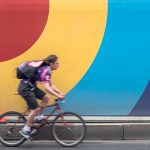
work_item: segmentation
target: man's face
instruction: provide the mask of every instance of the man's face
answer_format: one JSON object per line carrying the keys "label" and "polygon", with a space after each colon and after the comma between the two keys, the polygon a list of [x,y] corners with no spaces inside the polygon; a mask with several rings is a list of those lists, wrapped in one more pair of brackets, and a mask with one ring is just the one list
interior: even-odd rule
{"label": "man's face", "polygon": [[52,70],[57,70],[59,66],[59,61],[58,60],[53,63],[50,63],[50,66]]}

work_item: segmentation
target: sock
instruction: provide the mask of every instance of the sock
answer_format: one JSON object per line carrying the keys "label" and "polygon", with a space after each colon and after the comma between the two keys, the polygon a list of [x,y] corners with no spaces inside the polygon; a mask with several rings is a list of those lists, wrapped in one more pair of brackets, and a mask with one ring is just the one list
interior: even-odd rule
{"label": "sock", "polygon": [[24,125],[23,130],[28,132],[31,131],[31,127],[27,126],[25,126]]}
{"label": "sock", "polygon": [[39,115],[35,117],[36,119],[40,120],[45,118],[44,115]]}

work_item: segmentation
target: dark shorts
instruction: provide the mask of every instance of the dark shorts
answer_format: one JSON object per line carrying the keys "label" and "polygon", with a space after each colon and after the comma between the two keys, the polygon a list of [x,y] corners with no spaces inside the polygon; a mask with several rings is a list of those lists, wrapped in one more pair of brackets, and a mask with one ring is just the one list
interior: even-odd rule
{"label": "dark shorts", "polygon": [[18,88],[18,91],[20,95],[24,98],[29,108],[33,110],[39,107],[37,100],[38,99],[42,100],[43,98],[46,94],[44,91],[36,87],[34,88],[36,89],[32,90],[33,86],[32,88],[28,83],[25,83],[21,82]]}

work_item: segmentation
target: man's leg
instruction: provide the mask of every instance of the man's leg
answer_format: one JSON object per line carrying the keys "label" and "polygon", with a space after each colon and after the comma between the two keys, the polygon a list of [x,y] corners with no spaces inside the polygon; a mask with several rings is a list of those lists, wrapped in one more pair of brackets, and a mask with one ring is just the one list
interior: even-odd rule
{"label": "man's leg", "polygon": [[29,114],[26,122],[26,126],[31,127],[32,126],[32,122],[36,114],[36,113],[40,111],[40,108],[36,108],[38,109],[31,110]]}
{"label": "man's leg", "polygon": [[30,139],[31,130],[32,122],[37,111],[39,111],[40,108],[36,108],[38,109],[31,110],[29,114],[25,125],[20,132],[20,134],[26,138],[27,140],[31,140]]}
{"label": "man's leg", "polygon": [[[47,93],[42,90],[38,88],[36,88],[36,91],[35,89],[34,93],[37,99],[43,100],[42,101],[40,105],[42,107],[46,107],[48,103],[49,99],[48,94],[45,94]],[[43,115],[44,118],[44,108],[40,108],[39,112],[37,112],[37,115],[40,115],[41,117],[38,118],[42,118]]]}
{"label": "man's leg", "polygon": [[23,98],[26,100],[27,104],[30,109],[30,111],[25,125],[20,132],[20,134],[26,138],[27,139],[31,138],[30,137],[32,122],[36,113],[40,110],[40,109],[37,102],[36,97],[32,91],[30,94],[27,94],[29,95]]}
{"label": "man's leg", "polygon": [[[42,101],[40,105],[42,107],[46,107],[48,103],[49,99],[48,95],[46,94],[42,99]],[[39,111],[40,116],[41,115],[44,115],[44,108],[41,108]]]}

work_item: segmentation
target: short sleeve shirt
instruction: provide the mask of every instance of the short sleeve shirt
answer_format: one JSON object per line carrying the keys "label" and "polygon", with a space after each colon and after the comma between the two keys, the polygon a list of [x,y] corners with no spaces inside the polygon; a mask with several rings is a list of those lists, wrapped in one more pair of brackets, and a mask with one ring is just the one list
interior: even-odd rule
{"label": "short sleeve shirt", "polygon": [[38,70],[38,72],[36,76],[36,81],[41,82],[48,82],[49,84],[51,77],[51,70],[49,66],[42,66],[44,67],[40,67]]}

